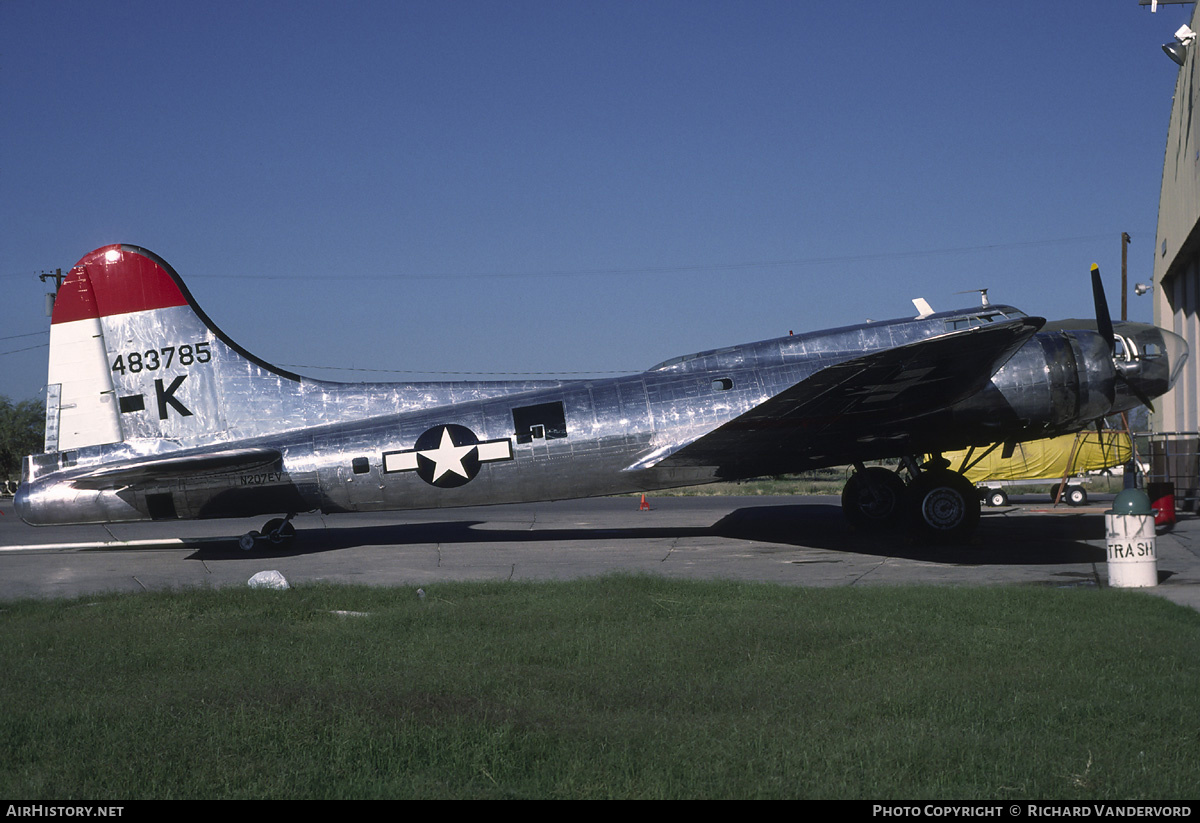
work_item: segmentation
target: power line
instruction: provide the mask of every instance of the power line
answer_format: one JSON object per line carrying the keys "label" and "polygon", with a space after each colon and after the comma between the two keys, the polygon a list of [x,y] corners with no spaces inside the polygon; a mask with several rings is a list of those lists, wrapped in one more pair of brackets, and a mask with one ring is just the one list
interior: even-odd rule
{"label": "power line", "polygon": [[49,347],[49,342],[21,349],[0,352],[0,356],[9,355]]}
{"label": "power line", "polygon": [[[540,271],[480,272],[456,272],[436,274],[406,273],[367,273],[354,275],[354,279],[378,280],[477,279],[555,278],[642,275],[666,275],[690,272],[714,272],[795,267],[929,257],[957,254],[992,252],[1107,240],[1111,235],[1103,234],[1053,239],[905,251],[890,251],[852,255],[837,255],[765,261],[746,261],[718,264],[684,264],[665,266],[574,269],[556,269]],[[188,273],[186,279],[292,280],[326,280],[329,275],[291,274],[220,274]],[[0,279],[26,278],[27,274],[4,274]]]}
{"label": "power line", "polygon": [[[841,255],[766,261],[748,261],[720,264],[692,264],[652,267],[629,267],[511,272],[457,272],[437,274],[383,273],[356,274],[353,279],[374,280],[414,280],[551,278],[675,274],[689,272],[743,271],[749,269],[793,268],[840,263],[869,262],[893,259],[906,259],[956,254],[1031,248],[1080,242],[1092,242],[1109,238],[1104,234],[1060,239],[908,251],[902,252],[893,251],[853,255]],[[192,274],[192,278],[255,280],[327,280],[329,275],[288,274]]]}

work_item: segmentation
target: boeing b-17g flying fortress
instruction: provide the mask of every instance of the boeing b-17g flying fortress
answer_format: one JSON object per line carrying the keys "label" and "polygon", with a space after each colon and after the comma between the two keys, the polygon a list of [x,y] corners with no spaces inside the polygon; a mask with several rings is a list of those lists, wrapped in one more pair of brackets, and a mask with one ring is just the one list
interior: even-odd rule
{"label": "boeing b-17g flying fortress", "polygon": [[[272,366],[241,348],[202,313],[173,267],[152,252],[132,245],[111,245],[88,253],[72,268],[58,292],[51,324],[45,452],[26,457],[15,507],[24,521],[36,525],[268,515],[274,519],[240,539],[246,549],[260,539],[278,543],[294,538],[293,516],[302,511],[347,512],[452,507],[607,495],[787,473],[834,465],[856,466],[841,499],[848,520],[859,528],[887,528],[905,521],[934,539],[955,540],[970,534],[980,518],[980,499],[973,485],[939,458],[940,452],[1068,434],[1160,396],[1172,386],[1188,353],[1182,337],[1147,324],[1110,322],[1096,267],[1092,271],[1097,317],[1093,328],[1041,331],[1045,321],[1003,304],[936,313],[919,299],[917,316],[788,336],[676,357],[639,374],[596,380],[340,383],[315,380]],[[864,464],[898,458],[898,470]]]}

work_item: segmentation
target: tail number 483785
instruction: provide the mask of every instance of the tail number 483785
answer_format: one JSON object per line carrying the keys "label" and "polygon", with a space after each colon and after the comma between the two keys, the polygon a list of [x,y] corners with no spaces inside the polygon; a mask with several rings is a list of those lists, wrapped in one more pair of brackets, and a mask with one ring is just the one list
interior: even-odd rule
{"label": "tail number 483785", "polygon": [[144,371],[155,371],[161,368],[170,368],[173,362],[183,366],[207,363],[212,359],[208,341],[202,341],[194,344],[183,344],[177,347],[168,346],[157,349],[149,349],[143,352],[136,351],[119,354],[112,367],[112,371],[122,374],[130,373],[134,374]]}

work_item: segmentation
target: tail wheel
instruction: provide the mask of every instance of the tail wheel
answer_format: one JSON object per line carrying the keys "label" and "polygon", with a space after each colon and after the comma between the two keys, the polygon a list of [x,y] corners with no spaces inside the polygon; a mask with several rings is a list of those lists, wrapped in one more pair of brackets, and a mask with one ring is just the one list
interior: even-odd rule
{"label": "tail wheel", "polygon": [[950,542],[967,538],[974,530],[980,517],[981,504],[978,492],[972,483],[960,474],[947,470],[935,470],[921,473],[908,487],[908,502],[910,519],[915,528],[926,536],[940,542]]}
{"label": "tail wheel", "polygon": [[896,525],[903,511],[905,492],[905,484],[896,473],[883,467],[868,467],[864,471],[853,474],[843,488],[842,505],[844,515],[853,527],[865,530],[882,530]]}
{"label": "tail wheel", "polygon": [[278,546],[290,544],[295,539],[295,528],[288,519],[276,518],[267,522],[262,531],[262,537],[268,540],[271,544]]}

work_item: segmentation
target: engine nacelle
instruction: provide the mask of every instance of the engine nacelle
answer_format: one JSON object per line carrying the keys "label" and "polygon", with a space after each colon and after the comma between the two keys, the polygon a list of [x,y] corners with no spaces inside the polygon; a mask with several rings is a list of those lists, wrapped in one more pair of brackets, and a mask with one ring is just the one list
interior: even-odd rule
{"label": "engine nacelle", "polygon": [[1099,334],[1088,332],[1045,332],[1038,334],[1017,352],[992,378],[992,384],[1002,395],[1014,421],[1027,430],[1052,432],[1078,429],[1110,413],[1114,409],[1116,371],[1107,343]]}
{"label": "engine nacelle", "polygon": [[993,375],[990,386],[953,408],[951,426],[957,430],[986,433],[987,442],[1028,440],[1074,432],[1093,424],[1096,420],[1133,408],[1167,392],[1176,381],[1189,354],[1186,342],[1180,336],[1147,324],[1118,323],[1115,329],[1116,345],[1092,329],[1039,332]]}

